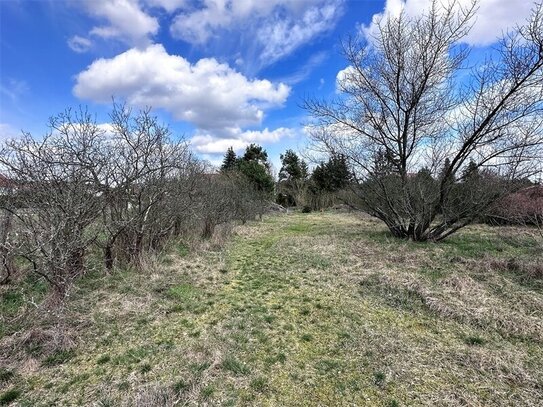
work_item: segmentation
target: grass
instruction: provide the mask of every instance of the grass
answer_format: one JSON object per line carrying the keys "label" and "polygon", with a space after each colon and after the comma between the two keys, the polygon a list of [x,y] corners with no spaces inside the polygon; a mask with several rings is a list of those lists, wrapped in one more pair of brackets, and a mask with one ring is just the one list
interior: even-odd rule
{"label": "grass", "polygon": [[0,405],[7,405],[11,403],[17,399],[21,394],[20,390],[16,389],[11,389],[0,395]]}
{"label": "grass", "polygon": [[238,360],[231,356],[227,356],[223,361],[222,364],[222,368],[234,374],[235,375],[246,375],[251,371],[244,364],[238,361]]}
{"label": "grass", "polygon": [[64,405],[216,405],[248,406],[259,405],[360,405],[383,406],[428,405],[501,405],[530,406],[543,404],[543,280],[527,275],[525,264],[543,261],[543,256],[528,229],[472,226],[441,244],[404,242],[392,238],[380,223],[360,215],[330,212],[273,216],[236,228],[232,241],[222,250],[196,250],[180,244],[155,260],[150,259],[146,272],[118,271],[107,276],[94,272],[81,279],[71,294],[66,313],[60,320],[38,315],[26,298],[38,298],[44,290],[26,281],[23,288],[0,287],[2,317],[0,335],[0,402],[31,406]]}

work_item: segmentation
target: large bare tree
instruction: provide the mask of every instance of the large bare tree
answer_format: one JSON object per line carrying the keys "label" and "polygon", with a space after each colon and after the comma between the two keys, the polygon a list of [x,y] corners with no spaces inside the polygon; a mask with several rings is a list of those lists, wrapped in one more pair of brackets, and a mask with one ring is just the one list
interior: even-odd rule
{"label": "large bare tree", "polygon": [[469,57],[471,48],[462,43],[472,26],[477,5],[476,0],[468,7],[462,7],[457,0],[444,5],[439,1],[433,1],[425,14],[416,16],[405,14],[383,16],[371,36],[351,38],[344,42],[344,53],[349,65],[337,78],[341,96],[331,101],[307,99],[304,106],[314,118],[311,131],[314,148],[330,154],[343,154],[353,167],[358,183],[356,191],[363,209],[384,221],[395,236],[417,240],[440,240],[473,221],[495,201],[516,187],[513,180],[533,175],[541,158],[543,119],[543,7],[535,4],[530,20],[506,34],[482,63],[475,64]]}

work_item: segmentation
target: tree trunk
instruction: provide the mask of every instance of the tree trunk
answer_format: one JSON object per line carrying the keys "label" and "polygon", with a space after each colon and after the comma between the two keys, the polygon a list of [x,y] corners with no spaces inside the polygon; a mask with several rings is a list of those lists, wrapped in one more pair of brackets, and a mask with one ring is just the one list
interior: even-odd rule
{"label": "tree trunk", "polygon": [[202,237],[205,239],[209,239],[213,236],[215,227],[215,223],[209,220],[206,220],[204,224],[204,228],[202,233]]}
{"label": "tree trunk", "polygon": [[5,276],[0,279],[0,284],[4,284],[8,283],[14,270],[13,265],[13,260],[12,256],[9,252],[7,244],[8,236],[10,231],[12,227],[12,223],[13,213],[9,211],[3,211],[3,218],[0,224],[0,258],[2,262],[2,266],[5,272]]}

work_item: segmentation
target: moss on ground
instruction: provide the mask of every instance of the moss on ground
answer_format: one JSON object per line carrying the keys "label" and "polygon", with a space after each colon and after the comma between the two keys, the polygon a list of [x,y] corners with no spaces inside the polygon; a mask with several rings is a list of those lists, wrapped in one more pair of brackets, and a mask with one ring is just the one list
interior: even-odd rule
{"label": "moss on ground", "polygon": [[[0,392],[19,405],[228,405],[306,406],[321,405],[364,405],[387,406],[422,405],[539,405],[543,403],[543,289],[540,280],[528,280],[509,268],[498,268],[493,261],[543,258],[528,230],[479,226],[469,228],[442,244],[395,241],[378,222],[358,215],[327,212],[266,217],[264,221],[238,227],[234,238],[223,251],[188,252],[185,246],[176,247],[157,264],[150,262],[146,272],[125,271],[106,276],[96,273],[82,279],[72,294],[62,325],[74,342],[69,351],[46,352],[46,345],[32,353],[22,346],[12,326],[22,323],[12,315],[25,307],[20,297],[3,290],[2,309],[9,312],[0,342],[1,360],[6,361]],[[44,331],[60,327],[42,326]]]}

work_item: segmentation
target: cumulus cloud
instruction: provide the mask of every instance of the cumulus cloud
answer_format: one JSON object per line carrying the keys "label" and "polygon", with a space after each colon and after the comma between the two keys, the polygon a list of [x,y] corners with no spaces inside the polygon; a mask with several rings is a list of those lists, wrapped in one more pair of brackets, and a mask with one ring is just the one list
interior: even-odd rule
{"label": "cumulus cloud", "polygon": [[97,102],[109,102],[112,96],[125,99],[130,105],[143,106],[148,105],[169,111],[176,119],[185,120],[202,129],[220,129],[230,127],[242,127],[261,124],[264,114],[264,109],[282,105],[286,100],[290,91],[290,87],[282,83],[274,84],[267,80],[249,79],[225,64],[220,63],[212,58],[201,59],[195,65],[180,56],[168,54],[162,45],[156,43],[143,50],[131,49],[110,59],[98,59],[76,77],[76,84],[73,91],[76,97]]}
{"label": "cumulus cloud", "polygon": [[[203,0],[203,7],[197,9],[184,11],[176,16],[170,29],[173,36],[194,44],[204,44],[216,38],[225,38],[220,34],[226,31],[232,32],[237,30],[242,42],[250,42],[252,47],[257,46],[261,65],[268,65],[291,53],[302,45],[310,41],[317,36],[333,28],[343,10],[343,0],[269,0],[265,1],[259,0],[231,1],[215,0]],[[238,27],[243,27],[242,32]]]}
{"label": "cumulus cloud", "polygon": [[230,146],[236,151],[240,151],[252,143],[272,143],[277,142],[283,138],[288,137],[293,137],[296,132],[292,129],[283,127],[270,131],[267,127],[263,130],[253,130],[243,131],[239,128],[231,129],[229,133],[226,133],[226,137],[219,137],[206,133],[200,133],[191,138],[190,142],[194,149],[199,153],[212,154],[223,154]]}
{"label": "cumulus cloud", "polygon": [[[480,0],[473,27],[469,35],[465,38],[465,42],[470,45],[479,46],[485,46],[494,43],[500,35],[517,24],[523,23],[530,15],[531,10],[535,4],[531,1]],[[415,16],[420,15],[429,9],[432,0],[387,0],[383,12],[373,16],[372,23],[368,26],[362,27],[362,31],[367,35],[374,33],[376,29],[376,25],[379,20],[385,16],[389,15],[396,16],[403,10],[409,15]],[[471,4],[472,0],[457,0],[460,6],[467,7]]]}

